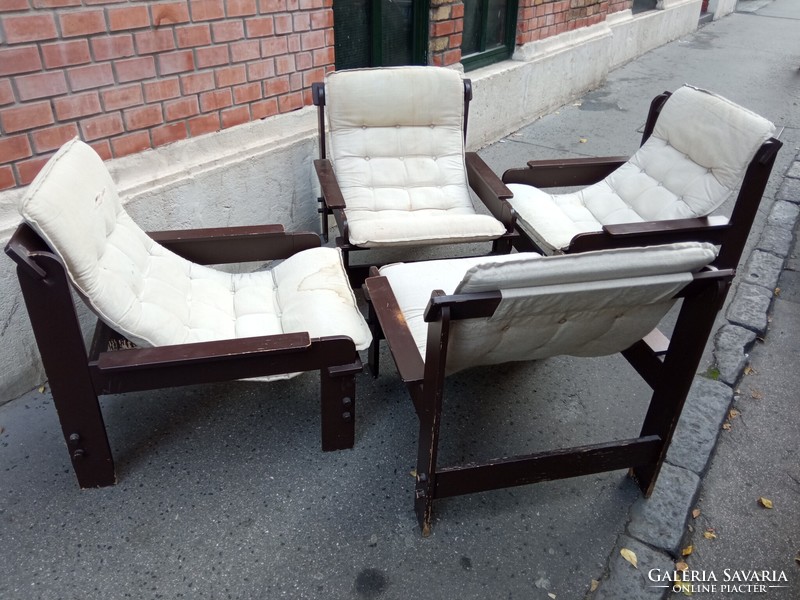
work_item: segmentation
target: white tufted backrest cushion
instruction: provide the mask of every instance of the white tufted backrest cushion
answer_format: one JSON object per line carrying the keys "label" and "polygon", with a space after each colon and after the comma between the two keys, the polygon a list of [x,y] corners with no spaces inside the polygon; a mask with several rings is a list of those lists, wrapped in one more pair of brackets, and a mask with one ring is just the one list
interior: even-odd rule
{"label": "white tufted backrest cushion", "polygon": [[501,290],[502,300],[491,318],[456,321],[451,328],[451,351],[448,356],[448,371],[453,372],[470,366],[544,358],[557,355],[598,356],[620,352],[643,337],[655,327],[674,303],[673,296],[692,280],[692,274],[715,259],[717,250],[711,244],[684,243],[677,244],[525,259],[518,262],[484,263],[468,269],[455,293]]}
{"label": "white tufted backrest cushion", "polygon": [[674,303],[673,296],[692,279],[692,274],[715,259],[716,251],[713,245],[693,242],[641,248],[632,248],[543,257],[532,253],[514,254],[495,258],[446,260],[386,266],[380,272],[387,276],[419,350],[425,356],[427,341],[427,326],[422,319],[432,289],[442,289],[447,294],[501,291],[502,300],[492,317],[452,321],[446,368],[449,374],[472,366],[545,358],[558,355],[602,356],[623,350],[649,333],[659,322]]}
{"label": "white tufted backrest cushion", "polygon": [[306,331],[314,338],[329,335],[349,335],[360,350],[368,346],[371,338],[344,273],[340,252],[330,248],[314,248],[294,255],[270,271],[232,274],[189,262],[154,242],[124,211],[113,182],[101,158],[86,144],[76,139],[67,143],[51,158],[28,189],[20,207],[21,215],[62,259],[74,287],[100,319],[138,345],[145,347]]}
{"label": "white tufted backrest cushion", "polygon": [[389,68],[334,71],[325,77],[326,108],[330,138],[330,158],[347,205],[348,217],[351,211],[452,211],[456,214],[470,214],[474,212],[469,194],[465,165],[463,132],[464,90],[462,79],[455,70],[437,67],[395,67]]}
{"label": "white tufted backrest cushion", "polygon": [[[704,216],[719,207],[740,184],[751,161],[762,144],[775,133],[774,125],[762,117],[724,98],[707,91],[684,85],[668,98],[658,118],[651,136],[626,165],[604,180],[644,221]],[[586,190],[587,208],[595,212],[590,205],[592,193]]]}

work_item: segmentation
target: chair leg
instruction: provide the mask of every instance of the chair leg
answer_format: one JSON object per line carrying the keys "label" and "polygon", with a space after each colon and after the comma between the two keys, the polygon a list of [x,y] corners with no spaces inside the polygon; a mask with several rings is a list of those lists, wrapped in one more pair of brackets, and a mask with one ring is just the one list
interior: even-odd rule
{"label": "chair leg", "polygon": [[318,197],[317,201],[319,202],[320,206],[317,211],[320,213],[320,233],[323,240],[326,244],[329,240],[329,234],[328,219],[330,212],[327,208],[323,197]]}
{"label": "chair leg", "polygon": [[87,365],[87,355],[63,266],[56,258],[42,255],[37,262],[48,272],[45,278],[33,277],[18,268],[19,280],[51,391],[73,467],[81,488],[101,487],[116,484],[114,463],[98,399]]}
{"label": "chair leg", "polygon": [[116,484],[115,468],[107,434],[98,399],[93,390],[81,385],[72,385],[62,389],[51,380],[51,388],[55,405],[74,471],[81,488],[105,487]]}
{"label": "chair leg", "polygon": [[360,362],[356,368],[355,364],[345,368],[339,367],[328,367],[320,370],[321,378],[321,438],[323,451],[329,451],[353,448],[354,444],[355,422],[355,371],[361,371]]}
{"label": "chair leg", "polygon": [[380,341],[384,338],[380,324],[372,302],[368,298],[368,317],[367,321],[372,337],[372,341],[368,349],[368,368],[374,379],[380,375],[379,374]]}
{"label": "chair leg", "polygon": [[[435,497],[435,486],[439,437],[440,433],[442,398],[440,389],[439,393],[435,393],[422,401],[418,411],[418,416],[420,420],[415,493],[414,503],[416,515],[422,531],[422,535],[426,537],[431,534],[433,505]],[[427,395],[423,392],[423,398]]]}
{"label": "chair leg", "polygon": [[641,436],[658,435],[663,445],[657,461],[631,469],[631,473],[646,498],[651,495],[691,386],[705,346],[713,326],[716,315],[727,293],[728,285],[721,283],[713,286],[709,286],[700,294],[684,299],[672,336],[669,349],[664,359],[662,372],[654,389],[650,405],[641,430]]}

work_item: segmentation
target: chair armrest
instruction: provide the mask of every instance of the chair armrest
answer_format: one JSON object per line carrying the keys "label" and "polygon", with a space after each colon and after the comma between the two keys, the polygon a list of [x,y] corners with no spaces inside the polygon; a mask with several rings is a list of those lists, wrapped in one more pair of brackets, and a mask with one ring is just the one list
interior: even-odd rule
{"label": "chair armrest", "polygon": [[326,206],[330,209],[342,209],[346,208],[346,204],[334,172],[332,164],[329,159],[318,159],[314,161],[314,166],[320,183],[322,195]]}
{"label": "chair armrest", "polygon": [[512,183],[525,184],[540,188],[578,186],[590,185],[600,181],[627,162],[628,157],[611,157],[583,158],[529,161],[526,168],[509,169],[502,175],[502,181],[507,184]]}
{"label": "chair armrest", "polygon": [[186,259],[199,264],[219,264],[269,260],[286,258],[303,250],[321,246],[317,234],[309,232],[286,233],[282,225],[276,224],[265,225],[148,232],[153,240]]}
{"label": "chair armrest", "polygon": [[467,152],[465,156],[469,184],[494,217],[506,227],[507,232],[513,231],[516,216],[513,208],[505,201],[514,195],[501,180],[488,166],[478,154],[473,152]]}
{"label": "chair armrest", "polygon": [[721,245],[725,240],[725,232],[731,228],[727,217],[715,215],[706,217],[607,225],[599,232],[582,233],[575,236],[567,249],[569,253],[603,249],[688,241],[702,241]]}
{"label": "chair armrest", "polygon": [[343,335],[311,339],[306,332],[172,345],[153,348],[139,348],[102,352],[88,365],[96,387],[106,393],[115,393],[197,383],[211,382],[313,370],[327,367],[360,365],[352,339]]}
{"label": "chair armrest", "polygon": [[387,278],[380,276],[366,278],[364,286],[373,309],[378,318],[383,333],[389,347],[402,380],[406,383],[423,381],[424,375],[424,362],[413,338]]}

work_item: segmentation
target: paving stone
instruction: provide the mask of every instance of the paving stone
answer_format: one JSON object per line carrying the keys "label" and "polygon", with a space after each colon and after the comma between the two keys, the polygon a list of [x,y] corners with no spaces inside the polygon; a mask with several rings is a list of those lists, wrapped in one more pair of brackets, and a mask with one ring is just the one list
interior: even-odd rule
{"label": "paving stone", "polygon": [[713,351],[720,381],[731,386],[736,384],[749,359],[748,351],[756,340],[756,332],[736,325],[725,324],[718,331],[715,338]]}
{"label": "paving stone", "polygon": [[785,176],[792,178],[800,179],[800,161],[795,160],[791,165],[787,171]]}
{"label": "paving stone", "polygon": [[717,440],[721,425],[725,418],[733,397],[733,390],[725,383],[697,376],[694,381],[672,440],[667,456],[667,462],[700,474],[704,471]]}
{"label": "paving stone", "polygon": [[767,326],[767,315],[773,295],[772,291],[762,287],[743,282],[739,284],[735,297],[728,307],[726,316],[730,322],[752,330],[761,336],[765,333]]}
{"label": "paving stone", "polygon": [[796,204],[800,202],[800,179],[789,178],[785,178],[774,198],[778,200],[788,201]]}
{"label": "paving stone", "polygon": [[[599,587],[592,596],[592,600],[647,599],[655,600],[664,597],[669,588],[657,587],[665,582],[651,581],[648,575],[653,569],[670,572],[674,569],[674,564],[671,558],[666,554],[653,549],[632,538],[623,535],[619,538],[617,546],[612,553],[609,568],[609,575],[601,581]],[[620,551],[623,547],[635,553],[637,560],[637,568],[632,565],[621,556]]]}
{"label": "paving stone", "polygon": [[792,230],[796,224],[800,210],[799,206],[790,202],[782,201],[777,201],[773,203],[767,222],[767,226],[772,226],[781,227]]}
{"label": "paving stone", "polygon": [[[783,266],[785,255],[777,256],[773,253],[761,250],[754,250],[746,264],[742,272],[739,273],[741,280],[750,284],[761,286],[773,292],[777,286]],[[791,234],[783,230],[779,230],[772,228],[778,231],[782,231],[788,234],[789,240],[791,244]]]}
{"label": "paving stone", "polygon": [[695,499],[700,481],[698,475],[688,470],[665,463],[662,468],[654,490],[649,499],[641,498],[631,508],[631,519],[628,525],[628,534],[647,544],[677,556],[690,509]]}
{"label": "paving stone", "polygon": [[784,257],[788,255],[791,247],[793,238],[791,229],[787,229],[782,227],[770,226],[766,226],[763,231],[757,245],[761,249],[779,256]]}

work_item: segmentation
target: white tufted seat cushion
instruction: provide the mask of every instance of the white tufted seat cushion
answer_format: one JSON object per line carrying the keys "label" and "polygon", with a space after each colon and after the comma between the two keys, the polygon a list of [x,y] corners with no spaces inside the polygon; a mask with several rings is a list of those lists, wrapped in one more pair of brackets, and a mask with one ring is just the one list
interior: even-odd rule
{"label": "white tufted seat cushion", "polygon": [[447,294],[500,291],[503,298],[492,317],[451,322],[447,367],[448,374],[472,366],[545,358],[558,355],[601,356],[624,350],[653,330],[674,303],[673,296],[692,279],[692,274],[715,259],[716,251],[713,245],[693,242],[666,245],[543,257],[535,253],[529,253],[387,265],[379,271],[389,282],[420,353],[425,358],[428,324],[424,322],[424,312],[433,289],[441,289]]}
{"label": "white tufted seat cushion", "polygon": [[189,262],[154,242],[124,211],[113,182],[101,159],[90,147],[77,139],[67,142],[46,165],[30,186],[21,203],[21,215],[61,258],[77,291],[100,319],[138,345],[146,347],[307,331],[311,337],[349,335],[358,349],[365,349],[372,339],[347,281],[338,249],[316,248],[297,253],[268,271],[232,274]]}
{"label": "white tufted seat cushion", "polygon": [[719,206],[739,187],[750,162],[762,144],[774,134],[775,128],[771,122],[715,94],[684,85],[670,96],[659,115],[652,135],[627,163],[600,182],[574,193],[550,194],[531,186],[514,184],[508,186],[515,196],[509,201],[516,210],[519,226],[546,252],[559,251],[568,247],[573,237],[580,233],[602,230],[603,225],[707,216]]}
{"label": "white tufted seat cushion", "polygon": [[392,68],[347,70],[329,73],[325,80],[326,110],[329,128],[330,156],[345,201],[350,243],[366,247],[491,240],[505,234],[504,226],[491,216],[476,214],[470,196],[465,165],[463,132],[464,88],[460,75],[453,70],[435,67],[398,67]]}

